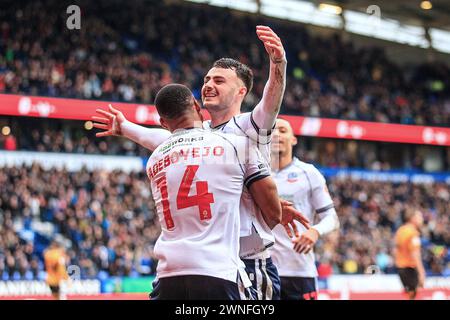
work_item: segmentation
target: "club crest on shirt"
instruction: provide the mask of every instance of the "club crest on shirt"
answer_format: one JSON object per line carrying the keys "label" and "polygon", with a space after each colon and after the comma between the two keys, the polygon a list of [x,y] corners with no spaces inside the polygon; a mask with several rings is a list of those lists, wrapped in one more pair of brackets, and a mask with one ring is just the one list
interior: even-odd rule
{"label": "club crest on shirt", "polygon": [[288,176],[287,180],[289,183],[293,183],[298,181],[298,174],[296,172],[292,172],[288,174]]}

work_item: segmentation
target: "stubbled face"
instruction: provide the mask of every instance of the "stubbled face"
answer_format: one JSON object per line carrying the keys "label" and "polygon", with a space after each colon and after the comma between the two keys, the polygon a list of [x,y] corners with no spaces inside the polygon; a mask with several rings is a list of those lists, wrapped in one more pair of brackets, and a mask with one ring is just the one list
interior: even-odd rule
{"label": "stubbled face", "polygon": [[231,69],[219,68],[214,67],[208,71],[208,72],[204,79],[204,83],[202,89],[202,102],[204,107],[208,110],[223,110],[229,108],[242,98],[242,87],[245,87],[243,80],[239,79],[235,71]]}
{"label": "stubbled face", "polygon": [[283,154],[292,149],[293,146],[297,144],[297,140],[294,135],[291,127],[289,123],[285,120],[281,119],[277,119],[275,128],[272,136],[271,149],[272,153]]}

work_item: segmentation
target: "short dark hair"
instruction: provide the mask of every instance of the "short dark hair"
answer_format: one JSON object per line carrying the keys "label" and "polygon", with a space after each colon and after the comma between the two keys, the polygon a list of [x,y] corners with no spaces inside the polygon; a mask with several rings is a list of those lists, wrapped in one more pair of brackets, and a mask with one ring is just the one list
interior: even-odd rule
{"label": "short dark hair", "polygon": [[168,84],[159,90],[156,96],[155,101],[155,105],[158,112],[161,117],[169,119],[174,119],[178,117],[182,116],[190,109],[188,108],[192,106],[194,98],[192,93],[189,88],[184,85],[180,84]]}
{"label": "short dark hair", "polygon": [[237,74],[238,78],[242,80],[247,89],[247,95],[252,90],[253,84],[253,73],[251,69],[246,65],[238,61],[231,58],[222,58],[214,62],[213,67],[219,68],[230,69],[234,70]]}
{"label": "short dark hair", "polygon": [[415,215],[421,212],[417,209],[413,208],[406,208],[403,214],[403,218],[404,222],[410,222]]}

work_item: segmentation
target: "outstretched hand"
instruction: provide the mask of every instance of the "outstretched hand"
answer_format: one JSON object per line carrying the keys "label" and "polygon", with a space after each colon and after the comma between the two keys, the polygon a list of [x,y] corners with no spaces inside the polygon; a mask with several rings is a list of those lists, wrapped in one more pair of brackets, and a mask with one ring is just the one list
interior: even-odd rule
{"label": "outstretched hand", "polygon": [[262,41],[271,61],[277,64],[277,63],[286,62],[285,51],[280,39],[274,31],[270,27],[266,26],[262,26],[258,25],[260,26],[256,26],[256,31],[258,38]]}
{"label": "outstretched hand", "polygon": [[121,127],[122,123],[126,121],[126,119],[121,111],[114,108],[109,103],[109,112],[101,109],[96,109],[97,113],[103,117],[96,116],[92,116],[93,123],[93,127],[104,130],[104,131],[96,133],[96,137],[113,136],[113,135],[118,136],[122,136],[122,131]]}

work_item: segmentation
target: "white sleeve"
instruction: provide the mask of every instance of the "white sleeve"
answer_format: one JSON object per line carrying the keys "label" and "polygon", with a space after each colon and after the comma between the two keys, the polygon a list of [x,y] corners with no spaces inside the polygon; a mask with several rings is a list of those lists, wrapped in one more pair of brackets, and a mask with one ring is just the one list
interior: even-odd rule
{"label": "white sleeve", "polygon": [[171,136],[170,131],[160,128],[147,128],[133,123],[127,120],[121,126],[122,134],[129,139],[150,150],[150,151],[154,151],[157,147]]}
{"label": "white sleeve", "polygon": [[311,199],[313,207],[320,218],[320,222],[312,226],[312,227],[318,231],[321,236],[339,228],[339,220],[332,200],[327,187],[325,179],[321,173],[314,167],[310,175],[311,188],[312,186],[311,195]]}
{"label": "white sleeve", "polygon": [[284,63],[274,63],[270,62],[269,77],[265,85],[261,101],[257,104],[252,113],[252,118],[256,125],[262,130],[268,131],[272,129],[275,124],[275,121],[279,113],[283,99],[284,94],[286,87],[286,77],[287,63],[286,59]]}
{"label": "white sleeve", "polygon": [[313,226],[312,227],[318,231],[321,236],[338,229],[340,225],[338,217],[334,207],[332,207],[323,212],[319,214],[320,220],[320,222]]}
{"label": "white sleeve", "polygon": [[261,145],[267,145],[270,141],[274,126],[274,122],[272,122],[272,125],[267,127],[262,128],[258,125],[254,119],[255,115],[254,116],[254,112],[248,112],[235,117],[230,121],[235,121],[236,126],[238,127],[243,134],[247,136],[254,141]]}
{"label": "white sleeve", "polygon": [[263,107],[261,103],[259,103],[251,113],[251,119],[254,124],[254,125],[260,133],[262,135],[270,136],[273,129],[274,128],[276,119],[277,119],[278,113],[271,113],[265,112]]}
{"label": "white sleeve", "polygon": [[236,151],[237,151],[238,159],[244,172],[244,184],[248,189],[252,183],[262,179],[270,176],[270,171],[269,166],[261,153],[258,149],[256,144],[248,139],[247,137],[239,137],[240,141]]}

